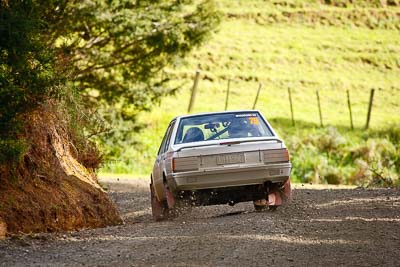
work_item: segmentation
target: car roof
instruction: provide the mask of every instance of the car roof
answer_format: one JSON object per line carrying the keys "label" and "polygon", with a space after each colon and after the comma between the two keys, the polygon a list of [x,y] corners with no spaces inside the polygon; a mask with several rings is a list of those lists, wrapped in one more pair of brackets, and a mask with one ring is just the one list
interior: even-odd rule
{"label": "car roof", "polygon": [[175,117],[172,121],[175,120],[183,118],[192,117],[202,115],[212,115],[221,114],[230,113],[247,112],[255,112],[260,113],[259,110],[229,110],[231,111],[226,111],[212,112],[208,112],[192,114],[188,114]]}

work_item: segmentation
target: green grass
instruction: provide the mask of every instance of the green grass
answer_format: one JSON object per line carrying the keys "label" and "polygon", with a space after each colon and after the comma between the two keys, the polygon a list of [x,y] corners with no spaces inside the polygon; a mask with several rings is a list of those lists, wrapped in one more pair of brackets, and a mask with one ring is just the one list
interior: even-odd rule
{"label": "green grass", "polygon": [[[206,45],[193,52],[188,59],[177,67],[168,70],[175,78],[175,84],[184,84],[176,95],[167,97],[150,112],[141,114],[139,120],[147,126],[141,133],[135,134],[133,139],[141,145],[124,147],[124,153],[112,164],[105,165],[104,171],[120,173],[129,173],[139,176],[148,176],[151,170],[154,158],[168,123],[173,117],[186,113],[194,74],[198,64],[201,70],[201,78],[193,113],[224,110],[227,82],[231,79],[231,93],[229,97],[229,110],[252,109],[259,82],[263,85],[261,93],[256,107],[278,128],[282,136],[289,139],[288,131],[299,138],[304,138],[308,135],[323,133],[323,129],[318,129],[319,120],[316,95],[316,89],[320,95],[324,125],[333,125],[344,137],[348,145],[363,145],[368,139],[364,134],[370,89],[376,88],[369,134],[376,136],[400,122],[400,86],[398,82],[400,75],[400,35],[396,28],[400,14],[392,18],[381,19],[378,13],[387,12],[398,14],[399,7],[381,8],[377,1],[357,1],[348,8],[340,8],[341,3],[350,3],[346,1],[331,1],[337,6],[321,5],[313,1],[220,1],[222,11],[227,15],[217,32]],[[352,22],[338,23],[325,23],[317,19],[314,24],[305,19],[322,10],[326,11],[337,20],[343,19],[335,13],[370,11],[375,9],[378,22],[384,21],[386,26],[372,27],[366,24],[357,25],[357,17]],[[304,19],[269,20],[272,13],[301,12]],[[296,128],[286,123],[290,117],[288,94],[289,86],[292,91],[294,117],[298,123]],[[349,131],[349,115],[347,105],[346,90],[350,90],[355,131]],[[343,164],[343,176],[350,177],[349,172]],[[355,163],[348,165],[355,168]],[[328,20],[333,21],[331,16]]]}

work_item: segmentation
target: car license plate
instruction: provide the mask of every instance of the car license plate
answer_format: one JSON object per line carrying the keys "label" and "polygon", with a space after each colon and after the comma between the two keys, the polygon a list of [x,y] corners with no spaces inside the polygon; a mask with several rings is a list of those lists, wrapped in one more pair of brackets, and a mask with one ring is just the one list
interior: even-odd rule
{"label": "car license plate", "polygon": [[235,164],[240,163],[244,163],[245,161],[244,153],[233,153],[235,154],[230,154],[218,155],[217,158],[217,165]]}

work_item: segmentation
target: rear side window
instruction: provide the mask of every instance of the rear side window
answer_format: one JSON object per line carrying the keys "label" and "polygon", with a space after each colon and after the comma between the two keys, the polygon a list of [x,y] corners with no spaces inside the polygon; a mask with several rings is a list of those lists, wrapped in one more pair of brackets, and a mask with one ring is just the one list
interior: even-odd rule
{"label": "rear side window", "polygon": [[228,113],[204,115],[182,118],[179,124],[175,141],[175,144],[179,144],[204,141],[225,139],[240,138],[265,137],[273,136],[272,132],[268,127],[258,112],[238,112],[236,113]]}
{"label": "rear side window", "polygon": [[172,121],[168,127],[161,144],[159,149],[158,154],[159,155],[163,153],[168,150],[169,144],[170,144],[170,140],[174,125],[175,125],[175,121]]}

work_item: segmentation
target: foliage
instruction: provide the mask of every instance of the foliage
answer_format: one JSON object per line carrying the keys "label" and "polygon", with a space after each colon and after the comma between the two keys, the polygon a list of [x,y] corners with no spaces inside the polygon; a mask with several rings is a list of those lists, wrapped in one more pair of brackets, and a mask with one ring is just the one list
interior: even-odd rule
{"label": "foliage", "polygon": [[204,41],[219,21],[219,15],[211,1],[204,1],[196,4],[192,1],[179,1],[175,0],[161,1],[133,1],[129,0],[113,1],[95,0],[97,1],[84,1],[74,4],[67,5],[63,17],[54,27],[54,37],[50,40],[55,40],[66,64],[72,64],[72,74],[76,85],[80,90],[86,101],[95,105],[105,103],[120,112],[123,119],[132,119],[140,110],[149,110],[153,102],[159,101],[160,97],[173,91],[169,84],[170,77],[166,68],[174,65],[190,51]]}
{"label": "foliage", "polygon": [[[115,110],[119,119],[132,120],[139,111],[147,110],[164,95],[173,92],[169,83],[169,75],[165,68],[171,67],[196,46],[202,44],[220,19],[212,1],[130,1],[126,0],[114,1],[97,0],[77,1],[60,0],[42,1],[33,0],[23,1],[6,1],[0,1],[0,123],[1,127],[0,140],[1,163],[15,161],[24,153],[24,146],[17,141],[21,138],[20,129],[24,127],[21,117],[50,99],[58,99],[71,117],[71,135],[75,144],[87,155],[92,153],[93,146],[88,145],[86,138],[106,131],[98,112],[93,111],[100,107],[105,110],[102,115],[107,115],[109,108]],[[88,165],[98,165],[97,160],[91,159]]]}
{"label": "foliage", "polygon": [[[277,122],[279,131],[281,131],[292,154],[293,170],[292,174],[295,179],[302,182],[307,182],[337,184],[342,183],[349,184],[366,185],[370,184],[386,186],[393,185],[393,182],[398,180],[399,174],[396,163],[400,149],[399,143],[393,143],[386,138],[386,131],[371,130],[366,133],[360,130],[349,132],[344,130],[342,135],[336,128],[319,129],[314,126],[313,128],[304,127],[302,131],[298,132],[296,137],[292,137],[287,131],[291,129],[281,127],[279,119]],[[335,143],[335,140],[341,140],[338,146],[325,145]],[[395,127],[390,127],[389,132],[400,131]]]}
{"label": "foliage", "polygon": [[0,8],[0,121],[0,164],[18,161],[25,148],[24,141],[17,140],[18,132],[22,126],[19,120],[21,114],[31,111],[49,97],[59,97],[63,92],[63,81],[55,65],[54,51],[46,46],[41,33],[47,31],[52,17],[51,12],[55,7],[56,1],[50,2],[46,5],[41,5],[34,1],[0,1]]}

